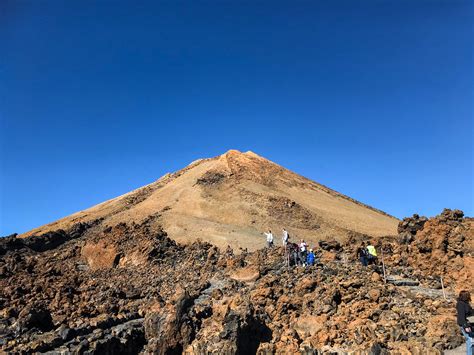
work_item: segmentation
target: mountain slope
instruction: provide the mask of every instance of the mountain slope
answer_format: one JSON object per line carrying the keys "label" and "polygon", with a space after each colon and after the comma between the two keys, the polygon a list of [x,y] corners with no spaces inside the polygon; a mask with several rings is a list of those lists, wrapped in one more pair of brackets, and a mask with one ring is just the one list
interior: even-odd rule
{"label": "mountain slope", "polygon": [[138,223],[151,216],[154,222],[164,228],[172,239],[185,243],[201,238],[222,247],[228,246],[255,249],[264,245],[263,230],[270,228],[279,236],[282,226],[288,229],[293,240],[300,237],[312,241],[329,238],[342,239],[352,232],[378,236],[396,234],[398,220],[377,209],[372,208],[303,177],[251,152],[243,153],[232,150],[220,156],[196,161],[178,172],[166,175],[151,184],[31,231],[22,236],[28,236],[58,229],[67,229],[77,222],[85,222],[101,219],[104,227],[117,225],[122,222]]}

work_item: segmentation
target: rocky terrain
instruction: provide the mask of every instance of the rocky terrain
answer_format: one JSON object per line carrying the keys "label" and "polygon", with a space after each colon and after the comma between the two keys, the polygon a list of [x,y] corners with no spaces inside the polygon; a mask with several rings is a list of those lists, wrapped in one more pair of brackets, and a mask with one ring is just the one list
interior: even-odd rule
{"label": "rocky terrain", "polygon": [[[439,216],[430,219],[414,216],[399,222],[398,235],[376,238],[354,231],[345,241],[325,240],[313,245],[317,254],[317,266],[285,266],[282,247],[254,251],[222,249],[202,241],[182,245],[171,239],[159,226],[160,215],[150,216],[139,223],[131,222],[108,226],[100,218],[86,222],[79,222],[64,230],[57,230],[25,238],[11,236],[0,239],[0,352],[11,353],[138,354],[267,353],[329,354],[350,352],[364,354],[436,354],[459,345],[463,340],[455,323],[454,295],[460,288],[474,291],[472,282],[474,228],[472,220],[464,217],[461,211],[444,210]],[[379,253],[379,264],[365,268],[356,259],[356,249],[362,241],[374,241]],[[206,176],[206,183],[219,183],[219,178]],[[446,297],[442,296],[441,276]],[[382,250],[385,269],[381,266]]]}
{"label": "rocky terrain", "polygon": [[153,183],[124,195],[25,233],[22,237],[43,234],[61,229],[67,230],[79,223],[90,223],[100,219],[103,227],[113,227],[120,223],[142,223],[151,216],[157,217],[151,220],[153,227],[165,229],[170,238],[184,244],[193,242],[200,238],[225,249],[229,244],[233,249],[245,248],[256,251],[266,244],[262,233],[269,228],[280,233],[282,226],[291,229],[293,237],[300,237],[315,242],[323,238],[344,240],[352,232],[362,233],[374,236],[394,235],[399,221],[393,217],[292,172],[254,153],[232,150],[220,156],[196,161],[178,172],[167,174]]}

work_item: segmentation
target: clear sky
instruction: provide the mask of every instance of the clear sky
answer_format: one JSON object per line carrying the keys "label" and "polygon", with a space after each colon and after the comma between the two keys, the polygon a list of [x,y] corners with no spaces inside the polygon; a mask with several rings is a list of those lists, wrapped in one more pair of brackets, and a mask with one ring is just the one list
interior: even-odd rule
{"label": "clear sky", "polygon": [[23,232],[152,182],[167,172],[178,170],[197,158],[216,156],[232,148],[253,151],[307,177],[400,218],[415,213],[436,215],[445,207],[462,209],[473,216],[473,20],[473,0],[257,1],[74,1],[2,0],[0,8],[0,235]]}

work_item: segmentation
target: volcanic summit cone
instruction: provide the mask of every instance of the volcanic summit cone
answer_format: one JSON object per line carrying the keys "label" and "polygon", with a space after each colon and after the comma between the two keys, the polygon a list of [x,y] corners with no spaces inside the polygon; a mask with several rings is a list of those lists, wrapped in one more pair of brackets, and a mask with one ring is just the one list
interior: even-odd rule
{"label": "volcanic summit cone", "polygon": [[252,250],[262,247],[266,241],[262,232],[270,228],[279,237],[284,226],[289,232],[292,239],[301,238],[311,241],[323,239],[343,239],[353,232],[366,234],[372,236],[395,235],[399,220],[385,213],[368,206],[290,171],[252,152],[243,153],[232,150],[220,156],[196,161],[180,171],[166,175],[154,182],[131,192],[28,232],[22,236],[36,235],[59,229],[68,229],[78,222],[88,222],[100,219],[103,226],[114,226],[120,223],[139,223],[147,219],[166,230],[169,236],[179,242],[188,243],[200,238],[221,247],[246,248]]}

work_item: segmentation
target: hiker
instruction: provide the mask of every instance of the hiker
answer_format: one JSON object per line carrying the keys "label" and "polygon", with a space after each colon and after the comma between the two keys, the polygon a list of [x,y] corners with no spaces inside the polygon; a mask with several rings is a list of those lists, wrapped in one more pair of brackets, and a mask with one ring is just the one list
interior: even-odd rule
{"label": "hiker", "polygon": [[[294,254],[295,248],[295,244],[290,242],[288,242],[288,243],[285,247],[285,251],[284,249],[285,255],[285,263],[288,267],[292,265],[294,263],[296,263],[296,258]],[[296,248],[297,250],[297,245]]]}
{"label": "hiker", "polygon": [[301,264],[304,266],[306,261],[307,247],[307,245],[303,239],[302,239],[299,245],[299,251],[300,251],[299,255]]}
{"label": "hiker", "polygon": [[269,229],[267,233],[263,233],[266,235],[267,245],[268,248],[272,248],[273,246],[273,235],[270,229]]}
{"label": "hiker", "polygon": [[472,355],[473,346],[474,328],[473,330],[474,322],[473,316],[474,316],[473,310],[470,304],[471,296],[469,291],[464,290],[459,293],[459,295],[456,306],[457,316],[457,323],[460,327],[462,333],[466,340],[467,355]]}
{"label": "hiker", "polygon": [[309,252],[306,259],[306,264],[310,266],[314,265],[315,261],[315,254],[313,253],[313,249],[309,249]]}
{"label": "hiker", "polygon": [[368,253],[367,256],[368,264],[376,264],[377,258],[377,253],[375,247],[371,244],[369,244],[366,248]]}
{"label": "hiker", "polygon": [[289,239],[289,235],[285,228],[283,228],[282,240],[282,244],[285,248],[285,250],[288,243]]}
{"label": "hiker", "polygon": [[289,242],[291,243],[288,244],[289,247],[289,251],[292,262],[293,260],[293,265],[297,266],[300,262],[300,250],[298,244]]}
{"label": "hiker", "polygon": [[226,256],[227,258],[231,258],[235,255],[234,254],[233,250],[230,245],[228,245],[226,251]]}
{"label": "hiker", "polygon": [[368,264],[368,251],[366,246],[365,243],[362,243],[360,247],[357,250],[357,256],[362,264],[365,268]]}
{"label": "hiker", "polygon": [[285,258],[287,257],[288,249],[287,251],[289,240],[289,235],[285,228],[283,228],[282,238],[283,252],[284,256],[285,254]]}

